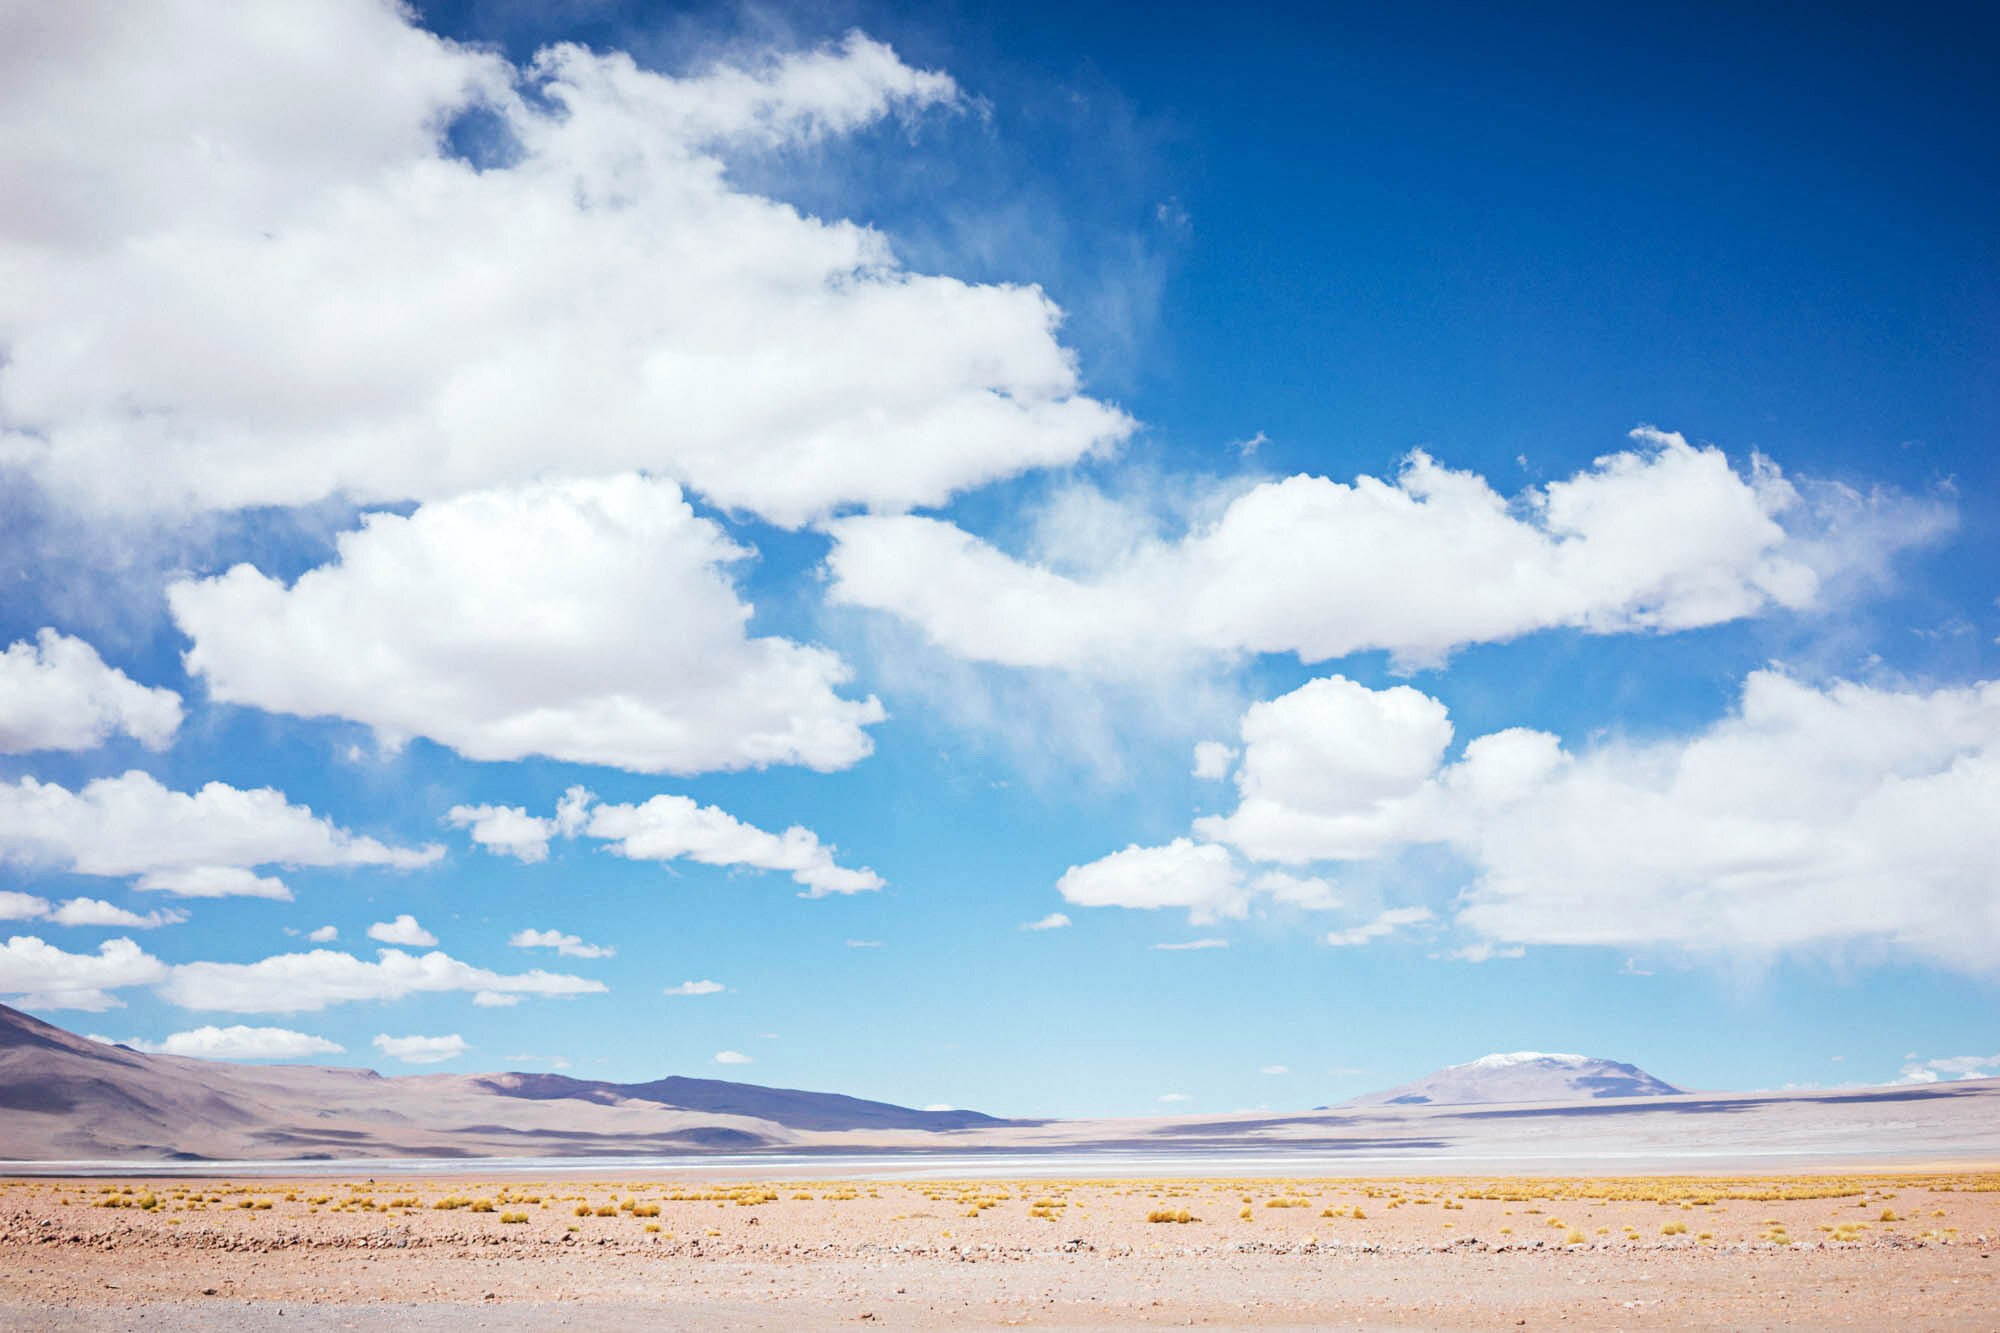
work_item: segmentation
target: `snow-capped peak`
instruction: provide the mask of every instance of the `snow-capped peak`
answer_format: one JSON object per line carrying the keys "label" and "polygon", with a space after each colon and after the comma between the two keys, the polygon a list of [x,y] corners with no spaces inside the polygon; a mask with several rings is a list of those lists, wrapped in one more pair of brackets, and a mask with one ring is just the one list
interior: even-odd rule
{"label": "snow-capped peak", "polygon": [[1572,1066],[1579,1066],[1588,1062],[1588,1057],[1576,1054],[1517,1051],[1518,1052],[1489,1054],[1470,1062],[1470,1067],[1486,1069],[1503,1068],[1543,1061]]}

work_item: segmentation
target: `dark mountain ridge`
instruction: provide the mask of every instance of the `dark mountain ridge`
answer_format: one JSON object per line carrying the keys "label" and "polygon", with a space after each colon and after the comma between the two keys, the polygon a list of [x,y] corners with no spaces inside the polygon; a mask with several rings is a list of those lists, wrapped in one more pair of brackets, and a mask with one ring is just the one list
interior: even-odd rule
{"label": "dark mountain ridge", "polygon": [[501,1096],[534,1100],[577,1099],[608,1105],[625,1100],[645,1101],[692,1111],[755,1117],[801,1130],[902,1129],[944,1131],[1012,1123],[970,1110],[928,1111],[840,1095],[674,1075],[639,1084],[620,1084],[548,1074],[513,1072],[475,1077],[475,1081]]}

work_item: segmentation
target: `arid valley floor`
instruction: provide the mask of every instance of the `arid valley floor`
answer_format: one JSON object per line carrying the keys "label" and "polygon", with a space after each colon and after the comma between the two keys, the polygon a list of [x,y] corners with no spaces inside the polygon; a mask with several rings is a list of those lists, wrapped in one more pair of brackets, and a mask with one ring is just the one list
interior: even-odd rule
{"label": "arid valley floor", "polygon": [[2000,1328],[2000,1170],[1922,1170],[1859,1174],[1579,1178],[1523,1177],[1070,1181],[509,1179],[504,1176],[265,1179],[174,1178],[24,1179],[0,1183],[0,1325],[41,1329],[662,1327],[704,1329],[1186,1326],[1268,1328]]}

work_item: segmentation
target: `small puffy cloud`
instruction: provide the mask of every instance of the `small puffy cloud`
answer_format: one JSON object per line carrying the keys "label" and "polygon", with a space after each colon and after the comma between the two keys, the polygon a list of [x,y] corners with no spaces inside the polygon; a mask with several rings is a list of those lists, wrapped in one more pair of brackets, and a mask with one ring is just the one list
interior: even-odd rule
{"label": "small puffy cloud", "polygon": [[488,1007],[492,1008],[517,1006],[522,998],[519,994],[482,990],[474,992],[472,1003],[477,1007]]}
{"label": "small puffy cloud", "polygon": [[1513,959],[1523,957],[1526,951],[1523,946],[1502,947],[1487,941],[1480,941],[1470,945],[1449,950],[1447,956],[1456,960],[1475,964],[1500,959]]}
{"label": "small puffy cloud", "polygon": [[1029,931],[1043,931],[1066,928],[1072,924],[1071,920],[1065,913],[1053,912],[1037,920],[1023,924],[1021,929]]}
{"label": "small puffy cloud", "polygon": [[1281,1076],[1291,1074],[1288,1066],[1279,1064],[1263,1066],[1259,1069],[1260,1074],[1268,1076]]}
{"label": "small puffy cloud", "polygon": [[1227,775],[1231,764],[1237,752],[1234,748],[1220,741],[1204,740],[1194,746],[1192,776],[1206,780],[1223,780]]}
{"label": "small puffy cloud", "polygon": [[585,836],[606,841],[612,853],[628,858],[669,862],[683,857],[711,865],[785,871],[806,888],[807,898],[879,889],[884,881],[871,870],[845,868],[835,863],[833,847],[823,845],[812,831],[796,825],[776,835],[742,822],[716,806],[702,806],[684,796],[658,795],[641,804],[597,805],[591,791],[574,785],[561,797],[553,818],[536,817],[517,807],[457,806],[448,817],[452,823],[472,826],[474,841],[491,842],[529,862],[545,859],[549,838]]}
{"label": "small puffy cloud", "polygon": [[1251,891],[1269,897],[1273,902],[1305,910],[1322,911],[1339,907],[1342,903],[1331,880],[1319,876],[1304,876],[1273,869],[1260,872],[1248,881]]}
{"label": "small puffy cloud", "polygon": [[559,1071],[571,1068],[571,1061],[564,1057],[555,1055],[542,1055],[527,1053],[515,1053],[503,1057],[510,1063],[528,1063],[547,1064],[552,1070]]}
{"label": "small puffy cloud", "polygon": [[437,944],[438,940],[432,933],[421,927],[412,914],[398,914],[393,921],[372,923],[366,930],[368,938],[387,944],[410,947],[429,947]]}
{"label": "small puffy cloud", "polygon": [[37,896],[10,891],[0,891],[0,919],[43,919],[62,926],[95,926],[134,929],[150,929],[187,921],[187,913],[175,909],[156,910],[143,916],[103,900],[85,897],[67,900],[56,906]]}
{"label": "small puffy cloud", "polygon": [[1183,1103],[1193,1100],[1189,1094],[1175,1092],[1160,1095],[1157,1100],[1162,1103]]}
{"label": "small puffy cloud", "polygon": [[729,1065],[742,1065],[753,1063],[753,1058],[745,1054],[731,1050],[725,1050],[717,1053],[713,1058],[714,1063]]}
{"label": "small puffy cloud", "polygon": [[289,898],[281,882],[256,877],[247,868],[267,864],[412,868],[429,864],[442,855],[442,847],[398,848],[342,829],[271,788],[244,790],[213,781],[192,794],[172,791],[148,774],[135,770],[118,777],[96,779],[76,791],[28,777],[0,785],[0,860],[103,876],[141,876],[136,887],[192,896],[235,894]]}
{"label": "small puffy cloud", "polygon": [[65,901],[47,916],[53,923],[68,926],[95,926],[140,929],[151,929],[187,921],[187,912],[171,909],[160,909],[141,915],[102,900],[81,897]]}
{"label": "small puffy cloud", "polygon": [[131,1039],[124,1044],[145,1052],[208,1059],[240,1061],[297,1059],[314,1055],[343,1053],[344,1047],[324,1038],[283,1028],[236,1025],[225,1027],[207,1025],[192,1030],[174,1033],[158,1042]]}
{"label": "small puffy cloud", "polygon": [[856,949],[878,949],[884,947],[884,941],[858,938],[849,938],[844,941],[845,947]]}
{"label": "small puffy cloud", "polygon": [[22,920],[43,918],[52,909],[49,900],[30,894],[8,890],[0,890],[0,920]]}
{"label": "small puffy cloud", "polygon": [[1268,869],[1250,876],[1224,846],[1183,837],[1158,847],[1131,846],[1084,865],[1070,867],[1057,883],[1063,899],[1081,906],[1107,906],[1146,909],[1185,908],[1193,925],[1204,925],[1219,919],[1245,917],[1254,903],[1263,901],[1303,910],[1324,910],[1340,903],[1332,884],[1327,879]]}
{"label": "small puffy cloud", "polygon": [[142,891],[164,892],[182,897],[211,898],[238,896],[290,901],[294,895],[280,877],[260,875],[249,868],[205,865],[166,868],[145,873],[134,880],[134,887]]}
{"label": "small puffy cloud", "polygon": [[523,807],[484,805],[460,805],[450,808],[444,821],[454,827],[469,828],[471,840],[493,853],[509,855],[525,863],[537,863],[547,860],[549,839],[557,832],[556,821],[529,815]]}
{"label": "small puffy cloud", "polygon": [[379,1034],[372,1039],[372,1044],[387,1056],[404,1063],[417,1064],[437,1063],[457,1058],[465,1054],[470,1048],[462,1036],[455,1034],[440,1036],[413,1035],[400,1037]]}
{"label": "small puffy cloud", "polygon": [[1816,486],[1802,493],[1761,457],[1739,474],[1720,451],[1645,427],[1633,433],[1634,447],[1510,501],[1474,473],[1449,470],[1419,451],[1392,481],[1363,475],[1350,484],[1304,474],[1254,486],[1177,542],[1155,539],[1130,545],[1085,578],[1018,559],[943,520],[913,515],[860,515],[832,521],[831,599],[895,614],[954,656],[1021,667],[1057,667],[1128,676],[1191,660],[1285,651],[1313,663],[1380,648],[1405,665],[1437,664],[1457,648],[1565,626],[1593,633],[1674,632],[1817,603],[1826,578],[1879,566],[1887,552],[1935,537],[1953,522],[1949,508]]}
{"label": "small puffy cloud", "polygon": [[1388,936],[1405,927],[1426,923],[1435,919],[1434,913],[1423,907],[1405,907],[1386,910],[1370,921],[1359,926],[1344,930],[1329,932],[1322,938],[1325,944],[1336,947],[1355,947]]}
{"label": "small puffy cloud", "polygon": [[794,881],[804,886],[806,898],[879,889],[884,881],[871,870],[842,868],[834,860],[834,848],[821,843],[813,831],[795,825],[776,835],[742,822],[715,806],[702,806],[684,796],[660,795],[638,805],[598,805],[591,811],[586,830],[589,836],[609,841],[611,852],[628,858],[669,862],[683,857],[714,866],[735,866],[789,872]]}
{"label": "small puffy cloud", "polygon": [[719,993],[726,989],[722,984],[711,980],[688,980],[676,985],[665,988],[662,993],[671,996],[698,996]]}
{"label": "small puffy cloud", "polygon": [[1070,867],[1057,882],[1062,898],[1080,906],[1109,906],[1133,908],[1187,908],[1195,923],[1246,915],[1248,899],[1239,871],[1226,848],[1179,838],[1162,847],[1131,846],[1084,865]]}
{"label": "small puffy cloud", "polygon": [[602,981],[536,970],[507,976],[459,961],[439,951],[415,955],[391,948],[382,950],[374,963],[332,950],[276,955],[248,964],[199,962],[175,965],[157,987],[163,999],[184,1008],[249,1013],[290,1013],[318,1011],[333,1003],[394,1000],[410,994],[461,991],[514,995],[572,995],[605,992]]}
{"label": "small puffy cloud", "polygon": [[553,822],[555,831],[565,837],[574,837],[581,833],[587,824],[589,807],[595,799],[593,793],[579,784],[568,788],[558,800]]}
{"label": "small puffy cloud", "polygon": [[329,924],[314,929],[306,934],[306,938],[312,943],[328,943],[338,939],[338,928]]}
{"label": "small puffy cloud", "polygon": [[[835,654],[820,647],[745,633],[750,614],[726,568],[752,555],[691,507],[671,481],[628,475],[549,481],[431,501],[408,515],[377,511],[337,539],[338,558],[287,585],[245,564],[214,578],[177,581],[167,591],[175,622],[194,642],[185,660],[217,700],[304,716],[339,716],[369,725],[389,744],[424,735],[475,760],[502,761],[535,755],[644,772],[694,773],[796,763],[824,771],[848,767],[873,750],[864,728],[886,716],[877,699],[848,700],[835,692],[852,674]],[[539,860],[552,828],[500,807],[463,807],[449,817],[514,855]],[[318,644],[366,641],[367,654],[328,655]]]}
{"label": "small puffy cloud", "polygon": [[563,956],[591,959],[610,957],[616,953],[612,947],[587,944],[578,937],[551,930],[523,929],[509,938],[508,945],[517,948],[552,948]]}
{"label": "small puffy cloud", "polygon": [[949,1112],[958,1109],[951,1104],[937,1103],[924,1105],[921,1109],[926,1112]]}
{"label": "small puffy cloud", "polygon": [[141,686],[121,671],[106,665],[91,644],[44,627],[33,642],[17,641],[0,654],[0,753],[16,754],[48,750],[89,750],[121,731],[153,750],[164,749],[172,740],[184,716],[180,696],[167,688]]}
{"label": "small puffy cloud", "polygon": [[1216,949],[1227,949],[1230,943],[1225,939],[1216,937],[1206,937],[1188,941],[1156,943],[1150,947],[1154,950],[1167,951],[1202,951]]}
{"label": "small puffy cloud", "polygon": [[1904,1065],[1898,1082],[1936,1082],[1943,1078],[1965,1079],[2000,1078],[2000,1054],[1988,1056],[1967,1056],[1939,1058]]}
{"label": "small puffy cloud", "polygon": [[167,965],[144,952],[134,941],[122,938],[103,941],[95,954],[71,954],[35,936],[13,936],[0,949],[0,993],[17,997],[10,1002],[22,1008],[73,1009],[96,1012],[122,1005],[110,992],[127,987],[156,983],[170,974]]}

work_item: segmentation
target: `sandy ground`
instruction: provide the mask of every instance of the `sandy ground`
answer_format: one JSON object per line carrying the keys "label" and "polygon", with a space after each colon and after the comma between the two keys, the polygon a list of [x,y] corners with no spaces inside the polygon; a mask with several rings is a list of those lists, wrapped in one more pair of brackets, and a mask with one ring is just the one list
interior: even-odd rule
{"label": "sandy ground", "polygon": [[0,1327],[42,1329],[371,1329],[605,1327],[632,1321],[683,1329],[1204,1326],[1258,1328],[2000,1328],[2000,1172],[1836,1176],[1117,1181],[842,1182],[404,1179],[374,1181],[38,1180],[0,1182]]}

